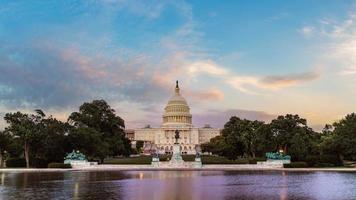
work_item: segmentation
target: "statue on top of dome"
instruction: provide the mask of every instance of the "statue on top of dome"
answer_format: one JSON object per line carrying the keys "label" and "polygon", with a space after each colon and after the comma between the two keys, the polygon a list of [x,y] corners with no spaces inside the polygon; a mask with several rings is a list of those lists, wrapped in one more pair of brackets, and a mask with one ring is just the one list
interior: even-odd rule
{"label": "statue on top of dome", "polygon": [[179,92],[180,88],[179,90],[178,80],[176,80],[176,82],[175,93],[179,95]]}

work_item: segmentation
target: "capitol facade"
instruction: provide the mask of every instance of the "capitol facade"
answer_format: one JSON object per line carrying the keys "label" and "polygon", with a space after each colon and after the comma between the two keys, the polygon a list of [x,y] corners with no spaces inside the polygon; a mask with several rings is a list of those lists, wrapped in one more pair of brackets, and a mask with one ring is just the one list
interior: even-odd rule
{"label": "capitol facade", "polygon": [[179,86],[177,80],[175,89],[174,94],[169,100],[166,106],[165,106],[162,118],[162,124],[159,128],[147,127],[134,130],[134,141],[144,141],[145,143],[144,150],[152,149],[160,154],[171,154],[175,140],[175,132],[177,129],[180,133],[180,137],[178,141],[181,146],[182,154],[196,154],[196,149],[200,147],[200,144],[205,143],[210,141],[210,139],[219,135],[220,135],[220,129],[213,128],[208,125],[201,128],[194,127],[192,123],[192,114],[190,113],[190,109],[185,98],[181,96]]}

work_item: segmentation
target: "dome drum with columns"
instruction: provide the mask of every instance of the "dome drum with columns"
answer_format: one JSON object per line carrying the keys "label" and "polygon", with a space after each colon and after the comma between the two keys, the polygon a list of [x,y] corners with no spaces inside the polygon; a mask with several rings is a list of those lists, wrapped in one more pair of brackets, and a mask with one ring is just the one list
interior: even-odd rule
{"label": "dome drum with columns", "polygon": [[185,99],[180,95],[180,91],[179,86],[177,80],[175,90],[175,94],[168,102],[164,110],[163,118],[163,122],[162,126],[180,125],[184,125],[191,126],[192,122],[192,116],[190,113],[190,109]]}
{"label": "dome drum with columns", "polygon": [[[169,100],[167,104],[164,109],[163,116],[162,115],[163,121],[161,127],[155,128],[148,127],[134,130],[134,137],[136,141],[140,140],[146,142],[144,143],[148,145],[143,146],[150,147],[154,146],[154,151],[155,151],[161,154],[168,154],[172,153],[172,150],[175,139],[174,135],[176,130],[180,130],[180,137],[178,141],[182,148],[182,154],[195,154],[198,147],[201,143],[209,142],[211,138],[218,136],[220,133],[220,129],[211,128],[210,126],[206,126],[202,128],[198,128],[193,126],[192,121],[192,116],[190,112],[190,109],[185,98],[181,95],[179,86],[176,80],[176,85],[174,90],[174,94]],[[152,153],[151,148],[150,151],[146,151]]]}

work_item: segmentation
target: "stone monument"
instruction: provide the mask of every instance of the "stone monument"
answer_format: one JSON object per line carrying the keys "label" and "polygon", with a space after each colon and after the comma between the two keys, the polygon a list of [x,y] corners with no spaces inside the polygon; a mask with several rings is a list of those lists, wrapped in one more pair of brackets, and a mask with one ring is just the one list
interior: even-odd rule
{"label": "stone monument", "polygon": [[177,129],[175,132],[175,142],[173,146],[173,148],[172,157],[170,161],[170,165],[174,167],[180,167],[184,165],[184,160],[182,159],[181,152],[181,147],[178,141],[179,137],[180,138],[179,132]]}
{"label": "stone monument", "polygon": [[196,153],[194,165],[194,168],[202,168],[201,152],[201,149],[199,145],[197,145],[195,149],[196,149]]}
{"label": "stone monument", "polygon": [[64,164],[72,164],[70,165],[74,168],[79,167],[86,167],[94,165],[97,165],[97,162],[88,162],[85,155],[81,153],[78,151],[73,150],[70,154],[69,152],[64,159]]}
{"label": "stone monument", "polygon": [[287,155],[284,154],[283,151],[279,151],[281,152],[268,152],[265,154],[267,159],[266,161],[262,162],[258,162],[256,163],[260,165],[273,166],[277,167],[275,166],[283,167],[284,164],[288,164],[291,163],[291,156]]}
{"label": "stone monument", "polygon": [[159,167],[160,161],[159,156],[157,152],[155,152],[152,157],[152,160],[151,165],[154,167]]}

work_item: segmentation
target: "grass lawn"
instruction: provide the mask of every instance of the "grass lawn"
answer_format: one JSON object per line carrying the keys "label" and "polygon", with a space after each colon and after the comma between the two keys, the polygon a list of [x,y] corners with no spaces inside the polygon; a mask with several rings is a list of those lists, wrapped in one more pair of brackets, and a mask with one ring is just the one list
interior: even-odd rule
{"label": "grass lawn", "polygon": [[[235,160],[228,160],[227,158],[218,156],[202,155],[202,163],[205,164],[256,164],[256,160],[241,159]],[[120,158],[113,158],[105,159],[103,164],[151,164],[152,156],[138,156],[140,157]],[[194,161],[195,157],[195,155],[182,155],[184,161],[190,162]],[[160,161],[167,161],[171,158],[168,156],[163,155],[165,156],[160,156]]]}

